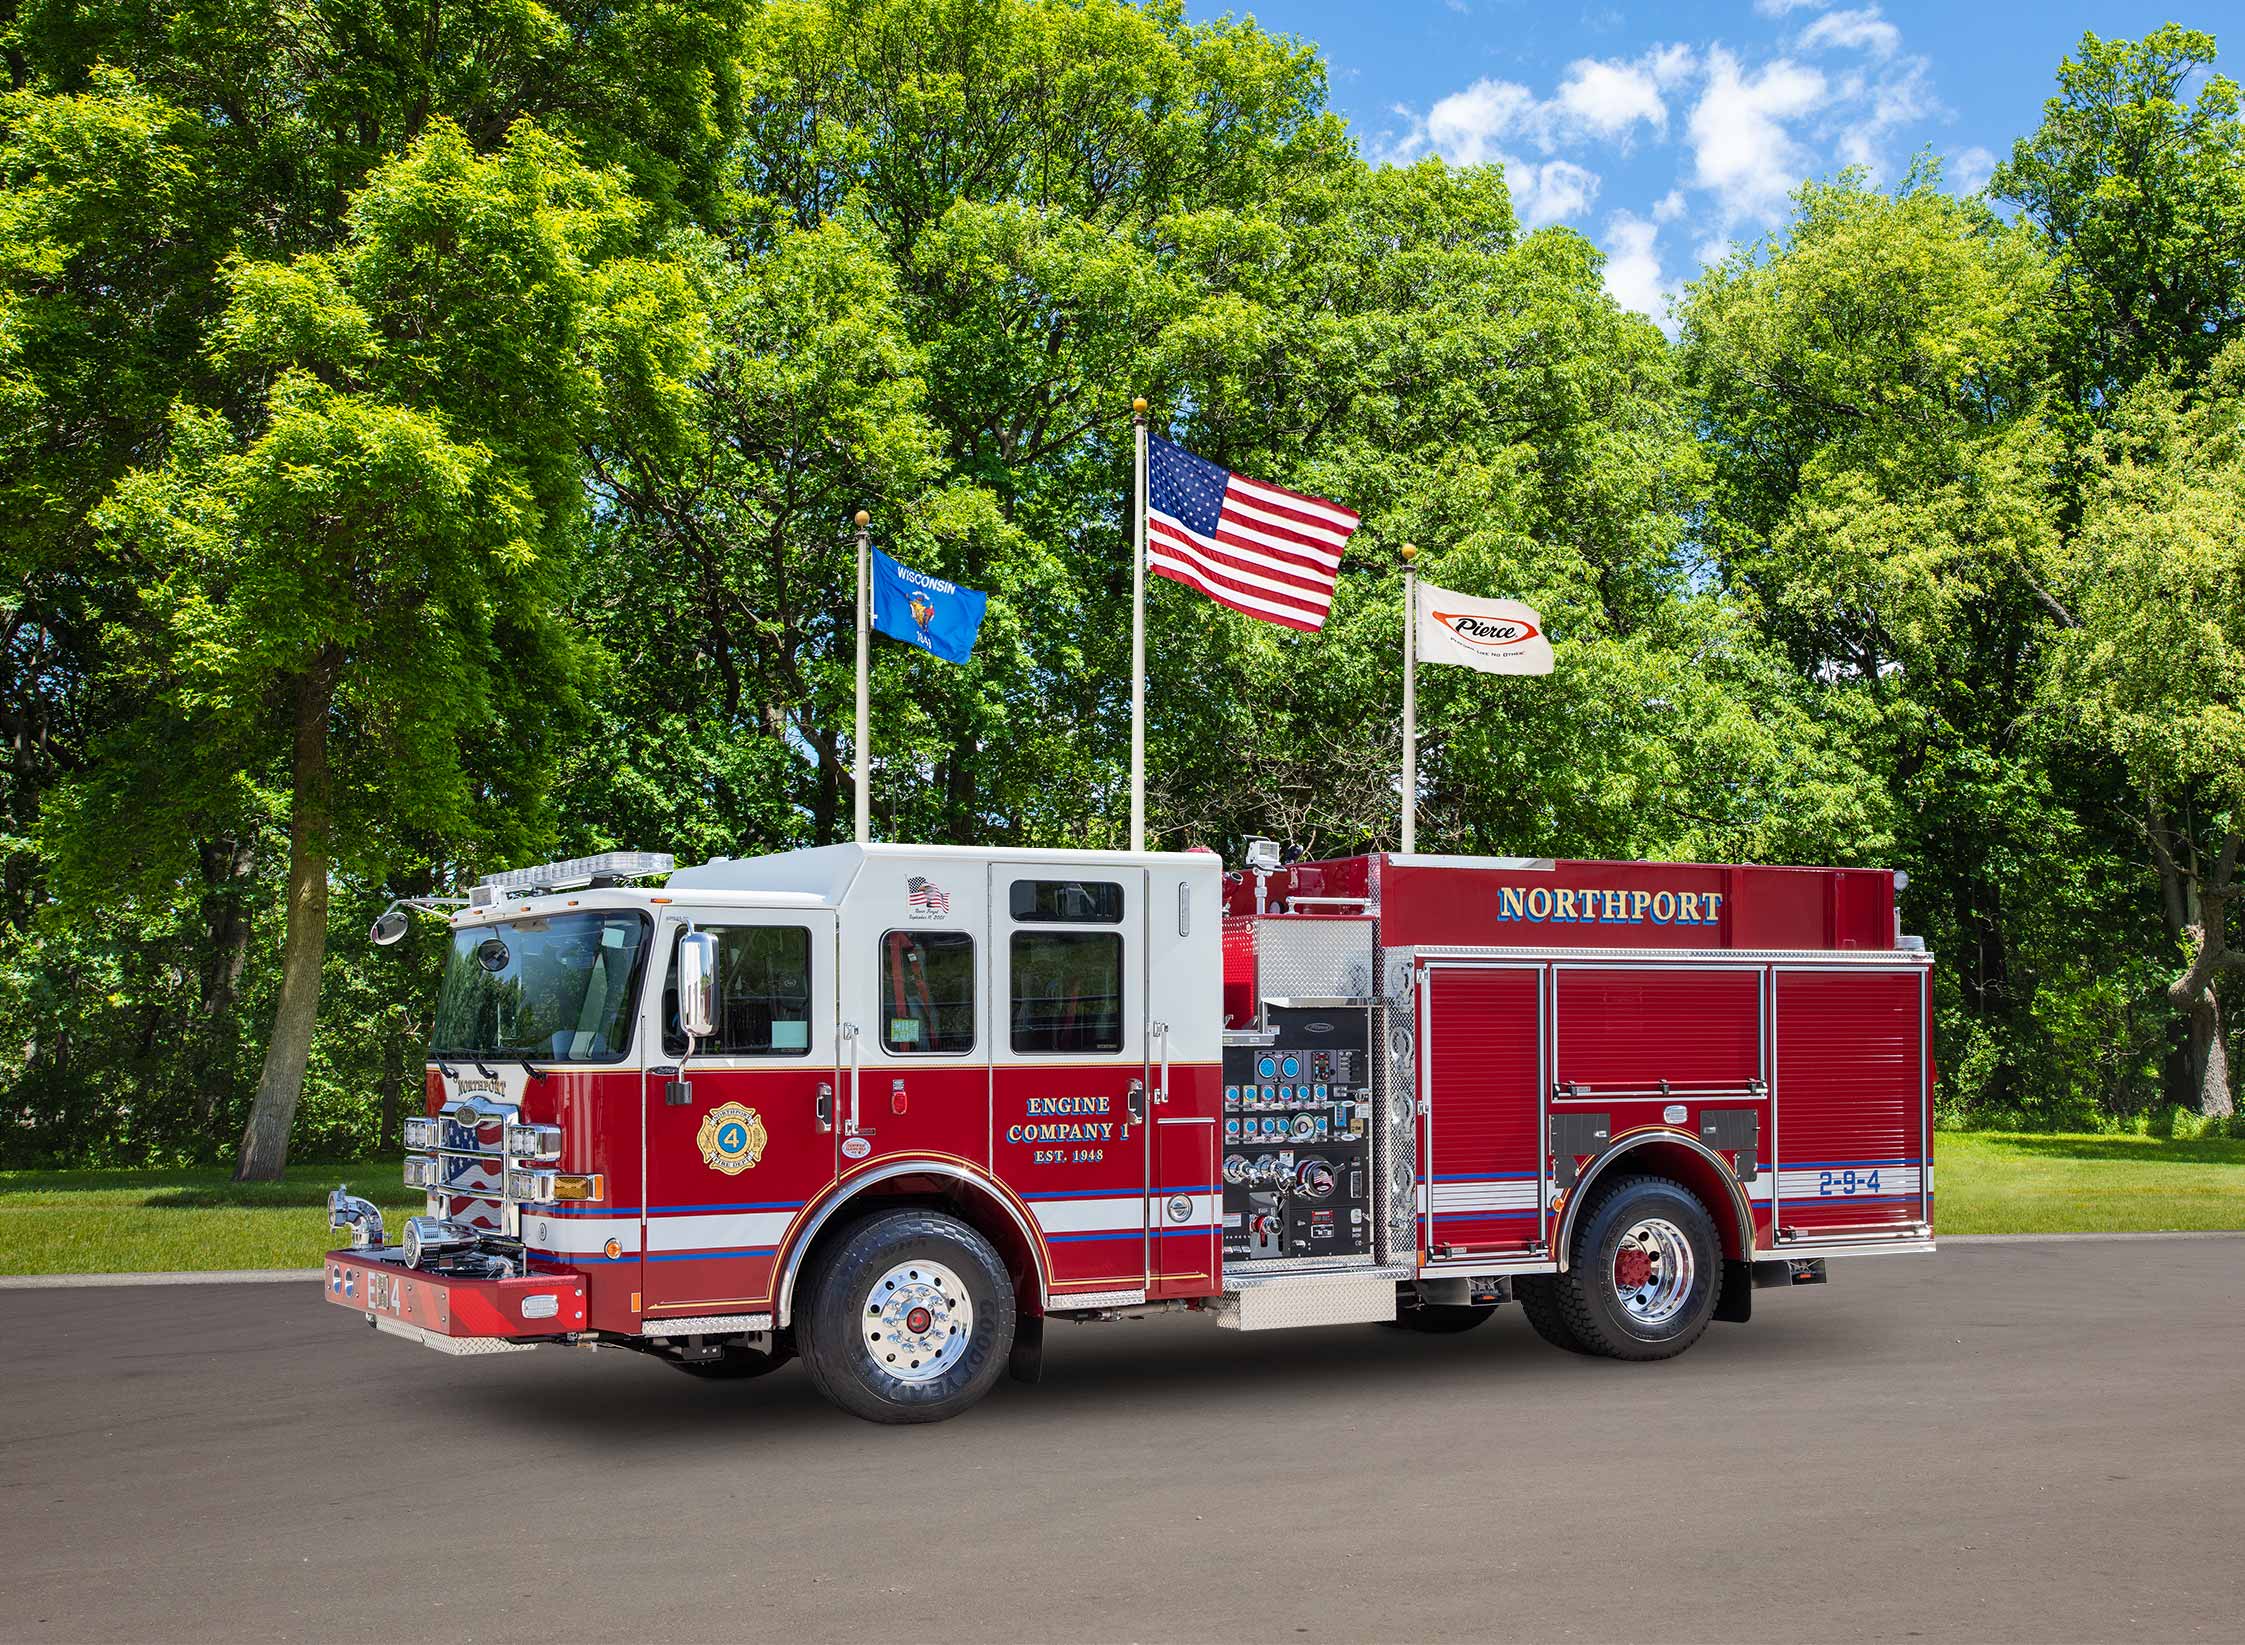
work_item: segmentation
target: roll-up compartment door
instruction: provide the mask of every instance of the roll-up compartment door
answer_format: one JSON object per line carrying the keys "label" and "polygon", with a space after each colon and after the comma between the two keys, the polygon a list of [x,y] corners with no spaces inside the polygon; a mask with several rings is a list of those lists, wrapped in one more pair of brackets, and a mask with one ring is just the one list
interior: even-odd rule
{"label": "roll-up compartment door", "polygon": [[1543,1195],[1544,1125],[1543,969],[1535,966],[1435,966],[1427,971],[1421,1069],[1427,1111],[1424,1117],[1420,1193],[1424,1242],[1430,1259],[1527,1253],[1545,1246]]}
{"label": "roll-up compartment door", "polygon": [[1924,975],[1921,970],[1779,969],[1775,978],[1777,1225],[1802,1239],[1895,1232],[1911,1224],[1930,1223],[1930,1177],[1926,1138]]}
{"label": "roll-up compartment door", "polygon": [[1605,1100],[1663,1096],[1663,1081],[1677,1095],[1742,1097],[1762,1078],[1761,972],[1756,967],[1560,966],[1556,973],[1557,998],[1553,1077],[1562,1096]]}

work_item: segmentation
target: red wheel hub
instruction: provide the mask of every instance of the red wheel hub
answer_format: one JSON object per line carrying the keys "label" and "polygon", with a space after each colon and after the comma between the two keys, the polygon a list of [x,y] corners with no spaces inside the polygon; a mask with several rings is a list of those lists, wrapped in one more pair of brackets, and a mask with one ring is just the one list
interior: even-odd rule
{"label": "red wheel hub", "polygon": [[925,1306],[915,1306],[906,1314],[905,1323],[907,1330],[916,1335],[925,1333],[932,1323],[932,1314]]}
{"label": "red wheel hub", "polygon": [[1614,1264],[1614,1276],[1617,1289],[1627,1292],[1640,1289],[1651,1279],[1652,1259],[1648,1253],[1640,1249],[1625,1249],[1617,1253]]}

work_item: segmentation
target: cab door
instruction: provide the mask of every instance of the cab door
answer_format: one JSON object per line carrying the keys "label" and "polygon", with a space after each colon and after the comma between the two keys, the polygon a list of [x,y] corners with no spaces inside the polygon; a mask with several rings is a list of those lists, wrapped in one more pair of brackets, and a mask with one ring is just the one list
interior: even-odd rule
{"label": "cab door", "polygon": [[[826,910],[682,909],[667,913],[660,933],[663,986],[654,1004],[662,1065],[651,1068],[645,1087],[645,1202],[641,1211],[644,1312],[651,1316],[759,1312],[771,1302],[775,1256],[802,1209],[833,1183],[837,1167],[836,915]],[[689,1050],[678,1028],[676,965],[679,939],[688,929],[709,933],[717,943],[717,1032]]]}
{"label": "cab door", "polygon": [[988,866],[993,1008],[993,1126],[996,1173],[1029,1205],[1046,1245],[1053,1296],[1143,1293],[1151,1269],[1148,1193],[1156,1071],[1148,1027],[1147,870],[1029,861],[998,861]]}

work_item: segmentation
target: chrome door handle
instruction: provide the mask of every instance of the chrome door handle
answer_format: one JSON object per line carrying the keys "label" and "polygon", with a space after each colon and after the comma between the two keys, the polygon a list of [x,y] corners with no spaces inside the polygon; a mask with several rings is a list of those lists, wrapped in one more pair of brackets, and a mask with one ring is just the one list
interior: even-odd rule
{"label": "chrome door handle", "polygon": [[821,1133],[830,1133],[833,1129],[833,1112],[834,1088],[832,1082],[822,1081],[818,1084],[815,1105],[817,1128]]}
{"label": "chrome door handle", "polygon": [[1145,1118],[1145,1097],[1146,1087],[1143,1079],[1133,1078],[1130,1082],[1126,1099],[1126,1113],[1131,1123],[1143,1123]]}
{"label": "chrome door handle", "polygon": [[845,1130],[847,1135],[858,1135],[860,1128],[860,1050],[861,1038],[859,1029],[856,1024],[843,1023],[840,1031],[849,1043],[849,1112]]}

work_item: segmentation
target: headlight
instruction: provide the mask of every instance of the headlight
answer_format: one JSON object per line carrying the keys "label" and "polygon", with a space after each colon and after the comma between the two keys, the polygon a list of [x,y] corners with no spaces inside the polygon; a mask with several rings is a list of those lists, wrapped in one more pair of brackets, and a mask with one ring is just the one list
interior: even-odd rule
{"label": "headlight", "polygon": [[432,1150],[438,1146],[438,1122],[434,1118],[419,1117],[405,1119],[402,1126],[402,1140],[407,1150]]}
{"label": "headlight", "polygon": [[509,1168],[505,1174],[505,1196],[508,1200],[526,1203],[548,1203],[552,1201],[552,1190],[556,1175],[554,1172],[522,1168]]}
{"label": "headlight", "polygon": [[427,1189],[435,1188],[438,1184],[436,1162],[430,1157],[419,1155],[408,1155],[404,1162],[403,1182],[406,1186]]}
{"label": "headlight", "polygon": [[560,1127],[552,1125],[509,1122],[505,1128],[504,1146],[507,1157],[543,1162],[557,1160],[561,1153],[562,1137]]}

